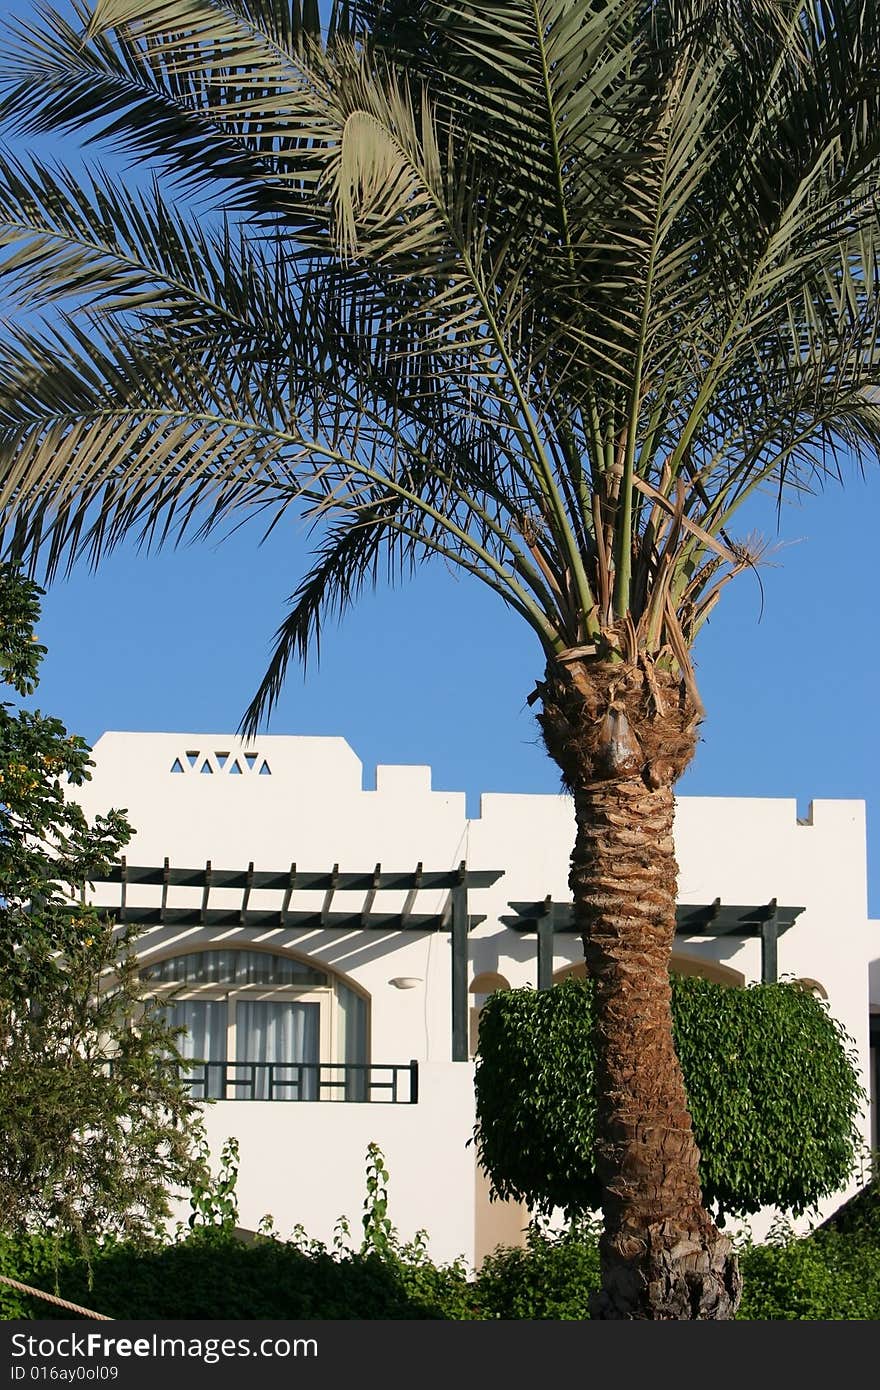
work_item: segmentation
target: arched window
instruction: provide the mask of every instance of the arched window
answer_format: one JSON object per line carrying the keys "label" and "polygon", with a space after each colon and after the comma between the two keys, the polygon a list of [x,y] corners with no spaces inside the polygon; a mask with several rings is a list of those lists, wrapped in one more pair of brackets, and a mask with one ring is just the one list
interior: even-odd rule
{"label": "arched window", "polygon": [[[253,949],[200,949],[151,962],[141,969],[141,978],[155,997],[165,1000],[165,1016],[171,1025],[187,1029],[178,1045],[183,1056],[205,1063],[204,1096],[226,1097],[228,1083],[238,1081],[235,1098],[281,1098],[311,1100],[319,1098],[320,1064],[367,1063],[367,999],[332,971],[292,955]],[[365,1082],[363,1071],[345,1075],[345,1089],[337,1092],[339,1098],[358,1099]]]}
{"label": "arched window", "polygon": [[794,983],[801,987],[804,991],[814,994],[816,997],[828,1001],[828,994],[826,988],[818,981],[814,979],[806,977],[802,977],[794,980]]}

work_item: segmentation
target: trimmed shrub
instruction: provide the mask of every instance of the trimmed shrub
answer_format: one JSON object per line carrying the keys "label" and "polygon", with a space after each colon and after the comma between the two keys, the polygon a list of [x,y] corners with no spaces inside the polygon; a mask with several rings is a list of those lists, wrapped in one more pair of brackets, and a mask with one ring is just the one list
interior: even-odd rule
{"label": "trimmed shrub", "polygon": [[[736,990],[698,977],[672,977],[674,1032],[701,1158],[700,1176],[706,1202],[722,1214],[748,1215],[769,1204],[799,1215],[844,1185],[854,1169],[860,1138],[856,1124],[863,1095],[849,1037],[829,1012],[826,1003],[792,983],[762,984]],[[526,1201],[533,1210],[548,1212],[555,1207],[574,1215],[596,1209],[601,1197],[593,1160],[596,1115],[591,982],[571,979],[546,992],[523,989],[494,993],[481,1013],[476,1078],[477,1123],[475,1133],[480,1158],[499,1197]]]}
{"label": "trimmed shrub", "polygon": [[798,1239],[781,1225],[763,1245],[749,1245],[740,1253],[744,1290],[738,1318],[744,1320],[880,1320],[880,1247],[875,1236],[864,1230],[845,1232],[826,1226]]}
{"label": "trimmed shrub", "polygon": [[[355,1252],[342,1257],[328,1250],[305,1251],[290,1243],[262,1238],[249,1245],[231,1235],[216,1234],[192,1236],[166,1247],[147,1249],[120,1243],[90,1251],[90,1268],[79,1249],[54,1252],[39,1238],[0,1239],[0,1272],[117,1319],[460,1319],[472,1316],[474,1297],[463,1268],[435,1266],[425,1258]],[[78,1316],[54,1305],[0,1285],[0,1313],[3,1319],[67,1319]]]}
{"label": "trimmed shrub", "polygon": [[[402,1243],[388,1217],[387,1171],[377,1146],[369,1146],[361,1247],[353,1248],[348,1223],[341,1217],[330,1249],[298,1228],[287,1242],[264,1230],[247,1244],[235,1234],[236,1148],[226,1145],[218,1178],[193,1190],[193,1229],[167,1243],[93,1242],[86,1255],[73,1238],[55,1240],[41,1233],[0,1236],[0,1272],[118,1319],[301,1319],[586,1320],[590,1296],[599,1286],[599,1222],[583,1217],[558,1234],[536,1221],[529,1227],[526,1248],[499,1248],[470,1277],[461,1261],[439,1266],[428,1258],[424,1233]],[[799,1240],[782,1220],[764,1245],[745,1244],[740,1250],[745,1289],[739,1319],[804,1320],[880,1319],[880,1239],[877,1228],[877,1192],[872,1186],[841,1210],[842,1230],[829,1223]],[[78,1315],[0,1284],[0,1319],[74,1319]]]}
{"label": "trimmed shrub", "polygon": [[561,1234],[552,1234],[534,1223],[528,1228],[526,1248],[500,1248],[485,1259],[475,1282],[479,1316],[484,1319],[579,1320],[589,1318],[589,1296],[598,1290],[600,1283],[598,1242],[599,1226],[586,1222],[574,1224]]}
{"label": "trimmed shrub", "polygon": [[[68,1240],[52,1240],[43,1235],[0,1236],[0,1272],[116,1319],[465,1319],[475,1316],[475,1292],[462,1262],[437,1266],[428,1257],[424,1232],[410,1242],[401,1242],[388,1216],[388,1173],[378,1145],[368,1145],[362,1243],[357,1249],[351,1244],[347,1222],[341,1218],[331,1249],[299,1228],[288,1242],[265,1230],[247,1243],[236,1234],[238,1146],[233,1138],[224,1145],[216,1175],[209,1171],[192,1187],[190,1229],[171,1242],[93,1241],[86,1250]],[[0,1313],[4,1319],[68,1319],[76,1314],[0,1284]]]}
{"label": "trimmed shrub", "polygon": [[[70,1243],[59,1250],[43,1236],[0,1238],[0,1272],[50,1292],[56,1291],[72,1301],[122,1319],[309,1319],[582,1320],[588,1317],[589,1297],[600,1285],[597,1229],[580,1227],[558,1236],[533,1226],[525,1249],[500,1249],[486,1259],[478,1275],[469,1278],[461,1265],[436,1266],[417,1245],[400,1246],[395,1253],[341,1253],[310,1242],[307,1248],[265,1237],[248,1246],[229,1234],[200,1234],[162,1248],[106,1247],[91,1253],[93,1282],[80,1248]],[[745,1246],[740,1253],[745,1294],[737,1317],[742,1320],[880,1320],[880,1245],[869,1236],[822,1229],[800,1240],[779,1229],[769,1244]],[[0,1285],[0,1319],[75,1319],[77,1315]]]}

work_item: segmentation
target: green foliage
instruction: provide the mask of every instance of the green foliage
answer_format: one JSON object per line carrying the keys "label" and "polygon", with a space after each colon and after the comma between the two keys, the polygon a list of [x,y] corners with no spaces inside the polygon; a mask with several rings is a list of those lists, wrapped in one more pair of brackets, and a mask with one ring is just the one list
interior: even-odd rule
{"label": "green foliage", "polygon": [[577,1320],[589,1318],[589,1297],[600,1288],[600,1268],[598,1244],[599,1224],[588,1220],[573,1222],[564,1232],[554,1234],[535,1221],[529,1226],[525,1248],[500,1248],[484,1260],[476,1281],[478,1304],[482,1318]]}
{"label": "green foliage", "polygon": [[201,1166],[190,1188],[190,1202],[191,1212],[188,1223],[193,1233],[229,1234],[234,1231],[238,1218],[238,1204],[236,1190],[239,1167],[239,1142],[234,1136],[227,1139],[221,1150],[219,1173],[213,1177],[209,1165],[209,1148],[205,1135],[200,1135],[197,1142],[198,1156]]}
{"label": "green foliage", "polygon": [[[788,1224],[780,1221],[763,1244],[746,1243],[739,1252],[745,1292],[736,1317],[740,1320],[880,1320],[880,1240],[874,1227],[844,1232],[826,1226],[798,1239]],[[589,1296],[599,1288],[598,1224],[575,1222],[569,1230],[556,1235],[533,1224],[525,1249],[501,1249],[483,1263],[474,1285],[479,1318],[581,1320],[589,1317]]]}
{"label": "green foliage", "polygon": [[751,1320],[880,1320],[880,1247],[876,1227],[841,1231],[832,1226],[821,1227],[799,1240],[785,1223],[779,1223],[766,1243],[746,1246],[740,1257],[745,1292],[736,1317]]}
{"label": "green foliage", "polygon": [[[674,1032],[700,1152],[704,1198],[722,1213],[749,1214],[768,1204],[799,1214],[841,1187],[852,1173],[860,1139],[856,1122],[863,1097],[848,1036],[820,999],[791,983],[730,988],[699,978],[672,976]],[[599,1207],[600,1193],[592,1159],[596,1119],[591,984],[571,979],[549,991],[515,990],[494,993],[482,1010],[476,1073],[477,1139],[481,1160],[499,1197],[524,1200],[536,1210],[588,1211]]]}
{"label": "green foliage", "polygon": [[[59,1236],[35,1230],[0,1233],[0,1274],[31,1285],[46,1292],[59,1294],[62,1285],[81,1288],[84,1292],[84,1298],[70,1299],[88,1307],[89,1269],[102,1254],[97,1243],[90,1240],[87,1245],[80,1239],[69,1236]],[[74,1316],[0,1282],[0,1320],[16,1320],[49,1317]]]}
{"label": "green foliage", "polygon": [[856,1125],[863,1097],[852,1040],[830,1013],[826,1002],[794,983],[758,984],[738,990],[697,978],[673,978],[674,1036],[684,1075],[701,1160],[700,1175],[706,1199],[723,1210],[745,1215],[770,1204],[798,1215],[842,1187],[852,1175],[862,1141]]}
{"label": "green foliage", "polygon": [[[525,1249],[500,1249],[485,1260],[479,1274],[469,1279],[460,1265],[438,1266],[427,1260],[365,1258],[354,1252],[341,1256],[325,1249],[306,1251],[289,1242],[262,1240],[249,1246],[237,1240],[218,1242],[192,1239],[168,1245],[107,1244],[91,1252],[92,1283],[83,1253],[70,1241],[58,1252],[53,1242],[35,1232],[19,1238],[0,1237],[0,1272],[51,1292],[57,1279],[61,1296],[120,1318],[163,1319],[233,1318],[514,1320],[582,1320],[588,1318],[589,1297],[599,1285],[598,1245],[594,1232],[554,1235],[534,1229]],[[816,1233],[804,1238],[747,1247],[740,1254],[745,1288],[739,1320],[880,1320],[880,1246],[837,1232],[832,1240]],[[76,1315],[0,1284],[0,1319],[65,1319]]]}
{"label": "green foliage", "polygon": [[[332,1249],[298,1228],[289,1242],[269,1232],[248,1243],[233,1236],[237,1145],[233,1139],[223,1148],[220,1177],[213,1181],[203,1173],[194,1186],[190,1202],[199,1219],[188,1232],[181,1226],[173,1242],[107,1240],[93,1245],[87,1256],[70,1241],[51,1249],[40,1235],[0,1237],[0,1272],[116,1318],[180,1318],[463,1319],[476,1316],[476,1296],[461,1261],[439,1266],[429,1259],[423,1232],[410,1242],[402,1242],[387,1217],[387,1170],[379,1147],[371,1143],[367,1157],[367,1189],[363,1219],[365,1238],[359,1250],[350,1243],[347,1220],[340,1218]],[[0,1315],[5,1318],[68,1318],[67,1311],[0,1285]]]}
{"label": "green foliage", "polygon": [[[875,1176],[851,1198],[833,1213],[820,1229],[855,1235],[875,1243],[880,1247],[880,1180]],[[876,1152],[873,1156],[874,1173],[877,1171],[877,1157]]]}
{"label": "green foliage", "polygon": [[366,1191],[362,1221],[364,1235],[362,1249],[363,1253],[373,1252],[381,1256],[389,1254],[394,1247],[394,1236],[392,1224],[388,1212],[388,1188],[389,1174],[381,1151],[375,1142],[370,1142],[367,1150]]}
{"label": "green foliage", "polygon": [[[15,954],[25,938],[45,952],[44,970],[51,970],[50,953],[78,929],[77,919],[57,891],[58,880],[76,888],[115,855],[132,833],[122,813],[113,811],[89,824],[80,807],[66,798],[65,785],[80,785],[90,777],[90,749],[82,738],[70,735],[59,720],[0,701],[0,950],[6,972],[14,971]],[[38,643],[34,630],[39,617],[40,589],[20,577],[10,565],[0,565],[0,682],[20,696],[32,694],[38,682],[38,668],[47,648]],[[33,911],[34,898],[41,904],[39,913]]]}
{"label": "green foliage", "polygon": [[[90,917],[89,936],[64,952],[65,970],[43,974],[40,954],[34,959],[26,946],[21,948],[13,987],[24,994],[11,993],[5,971],[0,971],[0,1225],[4,1230],[40,1225],[59,1233],[67,1231],[95,1234],[112,1230],[130,1234],[149,1229],[168,1214],[168,1188],[185,1183],[193,1173],[192,1137],[198,1128],[198,1110],[179,1081],[176,1068],[159,1062],[174,1040],[162,1018],[142,1006],[137,964],[127,936],[118,939],[110,926]],[[100,989],[108,971],[113,972],[114,987]]]}
{"label": "green foliage", "polygon": [[596,1096],[589,1009],[590,991],[575,981],[564,981],[552,990],[535,991],[523,989],[499,991],[489,997],[481,1010],[475,1081],[477,1123],[475,1131],[479,1157],[499,1198],[526,1200],[532,1208],[589,1211],[599,1207],[601,1194],[591,1158],[596,1121]]}
{"label": "green foliage", "polygon": [[[82,1239],[111,1231],[133,1235],[148,1229],[168,1213],[168,1185],[189,1182],[195,1172],[190,1147],[198,1113],[173,1063],[175,1037],[153,1005],[143,999],[130,932],[119,933],[80,898],[85,885],[114,858],[131,834],[123,813],[115,811],[89,822],[79,806],[67,799],[66,788],[89,778],[89,749],[82,739],[69,735],[59,720],[0,702],[0,1228],[10,1231],[39,1227],[59,1238],[74,1232]],[[39,615],[40,590],[3,565],[0,570],[0,679],[22,696],[34,691],[44,650],[32,631]]]}
{"label": "green foliage", "polygon": [[[179,1226],[175,1240],[93,1241],[87,1256],[73,1239],[55,1241],[39,1231],[0,1236],[0,1272],[116,1318],[163,1319],[307,1319],[582,1320],[589,1317],[589,1296],[599,1288],[598,1222],[581,1218],[559,1233],[537,1220],[530,1225],[525,1248],[498,1248],[470,1277],[461,1261],[437,1266],[427,1255],[424,1233],[405,1243],[387,1221],[388,1173],[379,1147],[369,1145],[364,1227],[385,1232],[384,1248],[354,1247],[346,1219],[341,1217],[330,1249],[298,1227],[289,1241],[280,1240],[266,1220],[265,1232],[248,1244],[232,1235],[227,1222],[212,1219],[235,1196],[235,1144],[225,1147],[220,1182],[232,1181],[218,1208],[212,1204],[209,1180],[202,1176],[194,1188],[192,1205],[208,1220],[191,1230]],[[876,1195],[866,1189],[868,1202],[855,1202],[860,1217],[841,1231],[830,1223],[797,1240],[786,1222],[778,1222],[764,1245],[746,1243],[739,1253],[746,1286],[739,1319],[880,1319],[880,1241],[873,1213]],[[77,1315],[0,1284],[0,1319],[69,1319]]]}
{"label": "green foliage", "polygon": [[[472,1316],[474,1298],[464,1269],[437,1266],[426,1260],[413,1264],[352,1253],[342,1256],[326,1250],[305,1251],[288,1242],[264,1239],[248,1244],[236,1239],[220,1240],[192,1236],[165,1246],[141,1247],[127,1243],[107,1244],[90,1252],[91,1282],[85,1256],[66,1250],[58,1267],[58,1288],[62,1297],[117,1318],[157,1319],[458,1319]],[[7,1237],[0,1237],[0,1271],[53,1293],[55,1270],[42,1251],[31,1254],[31,1239],[12,1245]],[[63,1309],[0,1285],[0,1317],[62,1319],[74,1316]]]}

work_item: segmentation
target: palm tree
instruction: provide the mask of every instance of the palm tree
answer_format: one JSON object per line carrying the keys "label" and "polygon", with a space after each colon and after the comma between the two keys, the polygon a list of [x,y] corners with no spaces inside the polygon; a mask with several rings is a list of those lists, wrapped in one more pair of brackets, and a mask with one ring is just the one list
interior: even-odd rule
{"label": "palm tree", "polygon": [[2,115],[20,133],[66,130],[106,139],[155,170],[154,184],[1,157],[0,236],[9,315],[0,339],[0,493],[8,550],[51,575],[83,554],[95,561],[132,532],[154,545],[261,516],[268,528],[303,514],[314,526],[313,564],[298,582],[269,667],[242,724],[251,731],[272,707],[290,661],[315,649],[326,614],[345,611],[384,567],[397,580],[438,556],[488,584],[536,633],[543,668],[532,698],[546,745],[573,796],[578,830],[569,876],[588,967],[596,981],[602,1103],[598,1159],[604,1195],[603,1285],[594,1316],[667,1319],[732,1317],[741,1289],[735,1254],[702,1205],[696,1148],[671,1033],[668,969],[676,912],[672,787],[691,759],[702,711],[689,652],[726,582],[760,560],[761,544],[731,533],[737,507],[760,489],[778,495],[877,456],[880,437],[878,318],[880,27],[875,0],[372,0],[335,5],[321,34],[316,3],[281,0],[99,0],[91,14],[76,0],[72,18],[43,8],[6,48]]}

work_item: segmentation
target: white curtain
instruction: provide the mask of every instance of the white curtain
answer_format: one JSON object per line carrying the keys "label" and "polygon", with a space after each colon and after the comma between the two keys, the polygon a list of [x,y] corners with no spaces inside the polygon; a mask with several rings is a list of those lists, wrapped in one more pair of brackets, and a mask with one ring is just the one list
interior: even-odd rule
{"label": "white curtain", "polygon": [[[166,1006],[164,1013],[169,1024],[175,1027],[184,1026],[188,1031],[177,1040],[178,1049],[183,1058],[196,1059],[204,1063],[225,1063],[227,1054],[227,1008],[224,1000],[204,1000],[200,1001],[182,1001]],[[203,1092],[200,1083],[203,1073],[199,1067],[188,1070],[187,1075],[195,1082],[193,1095],[197,1098],[222,1098],[224,1071],[221,1066],[205,1067],[204,1073],[207,1083]]]}
{"label": "white curtain", "polygon": [[[236,1010],[236,1061],[284,1064],[275,1066],[272,1099],[318,1100],[318,1072],[312,1069],[301,1072],[290,1064],[299,1062],[317,1064],[320,1060],[320,1007],[319,1003],[293,1002],[239,1001]],[[257,1068],[253,1099],[269,1099],[269,1077],[267,1068]],[[239,1087],[239,1097],[251,1096],[251,1089]],[[246,1073],[239,1069],[239,1079],[244,1081]],[[280,1082],[299,1083],[280,1086]]]}
{"label": "white curtain", "polygon": [[[346,1063],[366,1063],[366,1004],[363,998],[350,988],[340,983],[337,987],[338,1013],[338,1058]],[[366,1073],[363,1069],[351,1067],[346,1074],[344,1098],[349,1101],[365,1101],[369,1099]],[[339,1091],[334,1091],[335,1097],[340,1095]]]}

